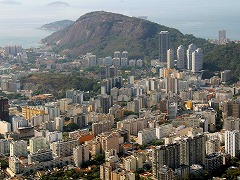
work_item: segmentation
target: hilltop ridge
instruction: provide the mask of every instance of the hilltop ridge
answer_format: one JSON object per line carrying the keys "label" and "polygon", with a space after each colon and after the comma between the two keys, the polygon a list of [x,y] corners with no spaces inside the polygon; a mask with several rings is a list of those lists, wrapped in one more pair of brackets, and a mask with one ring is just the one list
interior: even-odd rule
{"label": "hilltop ridge", "polygon": [[158,58],[158,35],[160,31],[170,31],[171,48],[176,48],[181,44],[185,45],[186,48],[190,43],[194,43],[198,46],[210,45],[205,39],[197,38],[192,35],[184,35],[179,30],[165,26],[146,20],[140,18],[125,16],[125,15],[101,11],[96,11],[85,14],[78,19],[71,25],[61,30],[56,32],[42,40],[42,43],[53,46],[56,51],[60,53],[69,54],[76,56],[81,55],[88,52],[92,52],[98,55],[107,55],[111,54],[116,50],[127,50],[131,57],[141,58],[145,57]]}

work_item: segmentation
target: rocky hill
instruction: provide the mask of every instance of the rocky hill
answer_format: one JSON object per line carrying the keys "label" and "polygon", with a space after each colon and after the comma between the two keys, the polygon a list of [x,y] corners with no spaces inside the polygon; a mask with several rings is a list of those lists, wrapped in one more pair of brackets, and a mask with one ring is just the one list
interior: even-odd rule
{"label": "rocky hill", "polygon": [[103,55],[111,55],[114,51],[119,50],[119,51],[126,50],[128,51],[131,57],[140,58],[148,57],[153,58],[158,58],[158,35],[160,31],[169,31],[170,35],[171,47],[175,49],[182,43],[186,47],[193,42],[204,50],[213,46],[204,39],[194,37],[193,35],[184,35],[178,29],[171,28],[146,20],[134,17],[129,17],[124,15],[101,11],[97,11],[95,12],[87,13],[79,18],[74,24],[52,34],[42,40],[42,43],[53,46],[56,51],[77,56],[89,52],[95,53],[99,56]]}
{"label": "rocky hill", "polygon": [[184,45],[186,49],[189,44],[193,43],[198,47],[203,48],[204,58],[204,69],[210,71],[210,72],[228,69],[232,70],[235,79],[239,79],[240,61],[240,44],[231,44],[220,46],[211,44],[205,39],[186,34],[187,35],[182,34],[179,30],[161,25],[150,21],[134,17],[129,17],[124,15],[100,11],[88,13],[82,16],[75,22],[71,25],[43,39],[42,42],[48,45],[51,45],[56,52],[76,56],[90,52],[95,53],[98,57],[102,57],[112,55],[114,51],[119,50],[119,51],[128,50],[130,58],[144,58],[149,59],[154,58],[158,58],[159,36],[160,31],[170,31],[170,47],[176,50],[179,45]]}

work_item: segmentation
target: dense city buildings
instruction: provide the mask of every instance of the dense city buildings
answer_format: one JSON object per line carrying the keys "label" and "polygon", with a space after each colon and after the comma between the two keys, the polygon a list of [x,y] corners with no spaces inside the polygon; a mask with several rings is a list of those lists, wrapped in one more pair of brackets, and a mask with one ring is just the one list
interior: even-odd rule
{"label": "dense city buildings", "polygon": [[[240,89],[240,83],[228,85],[233,80],[232,71],[223,69],[207,79],[203,70],[203,49],[207,49],[196,42],[170,45],[170,30],[159,32],[159,47],[155,47],[156,53],[159,54],[159,59],[142,58],[136,54],[133,58],[131,50],[127,45],[125,49],[115,49],[112,53],[101,56],[97,53],[86,53],[74,59],[46,50],[36,50],[27,53],[32,60],[26,63],[24,59],[18,62],[26,68],[27,63],[31,64],[31,70],[25,72],[19,69],[18,65],[13,63],[11,68],[0,71],[1,88],[3,97],[0,98],[0,137],[0,148],[1,160],[9,163],[4,172],[7,177],[33,177],[37,179],[44,175],[53,175],[61,171],[68,178],[78,179],[86,177],[90,179],[99,178],[103,180],[122,180],[149,179],[166,180],[211,177],[223,173],[216,171],[236,165],[235,160],[239,158],[240,105],[239,97]],[[24,58],[25,50],[18,46],[8,46],[3,49],[4,55],[0,56],[4,66],[13,56],[13,62],[17,61],[17,56],[22,53]],[[220,41],[225,42],[224,30]],[[44,82],[50,80],[49,84]]]}

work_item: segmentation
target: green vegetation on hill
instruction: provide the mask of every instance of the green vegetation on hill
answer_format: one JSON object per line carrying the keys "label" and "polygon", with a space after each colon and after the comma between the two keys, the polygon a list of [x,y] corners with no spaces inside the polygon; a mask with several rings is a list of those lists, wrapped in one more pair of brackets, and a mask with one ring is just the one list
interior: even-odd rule
{"label": "green vegetation on hill", "polygon": [[73,89],[77,89],[83,91],[88,91],[93,93],[98,93],[100,88],[100,85],[96,79],[88,78],[78,75],[80,74],[66,73],[35,73],[37,74],[32,74],[25,77],[21,78],[21,84],[23,85],[23,89],[28,89],[33,91],[35,95],[43,93],[50,93],[59,98],[65,97],[65,94],[66,90]]}
{"label": "green vegetation on hill", "polygon": [[240,44],[237,44],[232,43],[225,45],[221,45],[217,46],[210,52],[205,55],[204,59],[205,63],[204,65],[204,69],[207,69],[213,71],[228,70],[226,69],[232,70],[234,77],[238,79],[240,74]]}

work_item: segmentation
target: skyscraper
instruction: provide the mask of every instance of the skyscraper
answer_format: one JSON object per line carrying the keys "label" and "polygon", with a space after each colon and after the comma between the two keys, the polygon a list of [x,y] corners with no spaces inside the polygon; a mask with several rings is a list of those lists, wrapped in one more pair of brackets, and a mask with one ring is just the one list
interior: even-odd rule
{"label": "skyscraper", "polygon": [[177,50],[177,68],[180,69],[184,69],[184,59],[185,61],[184,56],[184,46],[182,45],[180,45]]}
{"label": "skyscraper", "polygon": [[101,80],[109,78],[109,68],[106,66],[102,66],[100,67],[101,71],[100,76],[101,76]]}
{"label": "skyscraper", "polygon": [[158,179],[159,179],[159,170],[166,165],[167,166],[173,169],[178,168],[180,165],[180,145],[177,143],[173,143],[175,144],[171,144],[164,146],[157,146],[153,147],[152,152],[152,168],[153,176]]}
{"label": "skyscraper", "polygon": [[0,97],[0,120],[9,122],[9,108],[8,99],[4,97]]}
{"label": "skyscraper", "polygon": [[170,43],[170,35],[168,31],[161,31],[159,34],[159,58],[160,62],[166,62],[167,60],[167,50],[169,49]]}
{"label": "skyscraper", "polygon": [[109,112],[109,108],[112,107],[113,104],[112,97],[108,95],[98,95],[98,99],[100,100],[100,104],[102,109],[102,112],[106,114]]}
{"label": "skyscraper", "polygon": [[193,52],[192,55],[192,71],[193,73],[198,72],[203,68],[203,59],[202,50],[203,49],[199,48]]}
{"label": "skyscraper", "polygon": [[123,51],[121,55],[121,59],[122,58],[128,59],[128,52],[127,51]]}
{"label": "skyscraper", "polygon": [[224,44],[226,41],[226,30],[219,30],[219,44]]}
{"label": "skyscraper", "polygon": [[115,51],[114,54],[114,58],[119,58],[120,60],[121,56],[121,52],[119,51]]}
{"label": "skyscraper", "polygon": [[232,131],[225,131],[225,151],[228,155],[229,154],[233,157],[235,157],[236,156],[238,151],[239,151],[239,146],[240,136],[240,132],[236,130]]}
{"label": "skyscraper", "polygon": [[188,47],[187,54],[187,68],[188,70],[192,70],[192,53],[196,50],[196,46],[194,44],[190,44]]}
{"label": "skyscraper", "polygon": [[167,52],[167,68],[170,69],[174,68],[174,51],[172,49],[168,49]]}
{"label": "skyscraper", "polygon": [[117,76],[118,74],[118,68],[117,67],[111,66],[109,69],[109,77],[112,78]]}
{"label": "skyscraper", "polygon": [[89,147],[86,145],[81,145],[75,148],[73,148],[73,155],[74,163],[77,167],[81,167],[81,165],[84,161],[85,162],[89,161]]}

